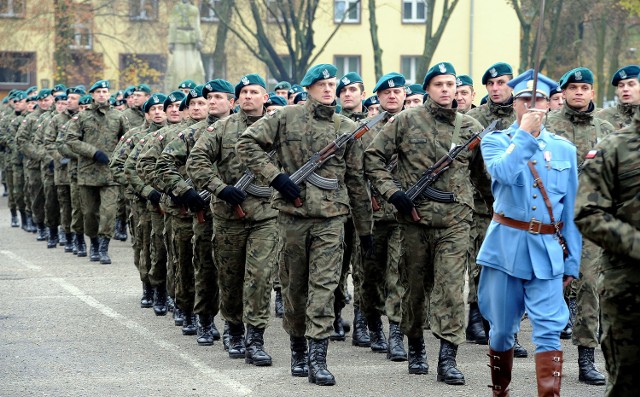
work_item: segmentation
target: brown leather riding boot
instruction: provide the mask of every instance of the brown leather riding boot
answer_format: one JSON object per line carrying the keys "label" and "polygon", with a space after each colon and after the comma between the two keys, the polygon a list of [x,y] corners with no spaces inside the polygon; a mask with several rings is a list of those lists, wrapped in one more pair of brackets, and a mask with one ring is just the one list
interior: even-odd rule
{"label": "brown leather riding boot", "polygon": [[540,397],[559,397],[560,395],[563,355],[562,351],[546,351],[548,352],[537,353],[535,354],[538,395]]}
{"label": "brown leather riding boot", "polygon": [[488,355],[490,359],[490,363],[488,365],[491,369],[491,375],[492,385],[488,385],[493,391],[493,397],[509,397],[510,395],[508,387],[510,383],[511,379],[513,361],[513,357],[514,348],[504,352],[496,352],[491,349]]}

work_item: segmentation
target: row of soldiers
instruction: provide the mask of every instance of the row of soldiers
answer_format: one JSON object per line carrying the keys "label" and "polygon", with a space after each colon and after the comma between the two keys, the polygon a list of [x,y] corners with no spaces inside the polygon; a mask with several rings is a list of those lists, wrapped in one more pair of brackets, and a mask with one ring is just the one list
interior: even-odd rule
{"label": "row of soldiers", "polygon": [[[416,206],[421,217],[419,222],[408,221],[414,205],[398,194],[397,182],[405,187],[452,146],[497,120],[497,129],[507,129],[514,121],[511,66],[501,62],[489,67],[481,80],[489,93],[486,104],[473,108],[474,86],[469,76],[456,76],[453,66],[445,62],[430,68],[422,85],[405,85],[405,77],[395,72],[381,77],[372,91],[377,95],[366,98],[363,80],[354,72],[337,79],[333,65],[319,65],[310,69],[300,85],[279,84],[272,95],[267,94],[265,81],[256,74],[245,75],[236,86],[218,78],[198,87],[188,80],[170,95],[153,94],[147,85],[136,86],[126,94],[129,107],[118,97],[110,104],[108,81],[98,81],[89,89],[93,103],[79,113],[84,87],[72,87],[65,92],[40,90],[37,110],[27,113],[25,92],[12,93],[2,121],[2,143],[12,159],[37,163],[26,176],[28,187],[43,181],[46,204],[29,205],[13,198],[12,223],[18,207],[26,226],[31,215],[39,229],[48,226],[49,246],[56,246],[57,225],[61,223],[67,242],[65,249],[86,255],[84,233],[91,237],[90,259],[110,264],[108,248],[116,223],[117,203],[121,186],[127,199],[135,262],[143,284],[142,307],[152,307],[158,316],[171,310],[184,335],[197,335],[198,345],[209,345],[220,337],[213,320],[220,310],[225,320],[225,347],[231,356],[258,365],[272,364],[263,346],[272,285],[278,298],[284,294],[284,326],[291,337],[291,375],[306,376],[316,384],[335,384],[335,379],[325,366],[328,341],[346,339],[340,312],[347,302],[346,277],[351,266],[355,290],[353,344],[386,353],[391,361],[407,361],[410,374],[428,374],[422,328],[429,327],[441,342],[437,378],[449,384],[465,384],[456,362],[457,346],[466,339],[484,345],[488,341],[477,302],[478,269],[474,260],[491,217],[490,187],[478,152],[463,156],[434,186],[455,193],[456,201],[419,201]],[[620,69],[613,78],[621,104],[598,112],[593,105],[593,74],[585,67],[568,72],[549,97],[559,107],[546,118],[545,127],[577,144],[579,159],[602,137],[628,123],[640,104],[636,65]],[[580,381],[603,385],[605,377],[595,369],[593,354],[597,344],[598,312],[595,284],[595,252],[585,246],[580,279],[575,285],[576,319],[572,327],[574,341],[579,347]],[[372,120],[380,112],[384,112],[361,141],[349,142],[315,172],[320,178],[300,184],[290,178],[309,158],[334,138]],[[469,318],[465,336],[463,285],[465,271],[470,275]],[[400,152],[414,169],[391,168]],[[25,184],[12,165],[13,194]],[[396,120],[399,113],[414,106],[423,110],[406,114],[408,119]],[[389,318],[389,338],[383,331],[381,315]],[[433,142],[424,139],[422,130],[433,131]],[[522,357],[528,354],[521,346],[513,353]],[[340,98],[341,112],[336,114],[335,98]],[[335,188],[318,182],[335,181]],[[404,347],[405,334],[409,343],[408,355]],[[36,208],[51,208],[41,215]]]}

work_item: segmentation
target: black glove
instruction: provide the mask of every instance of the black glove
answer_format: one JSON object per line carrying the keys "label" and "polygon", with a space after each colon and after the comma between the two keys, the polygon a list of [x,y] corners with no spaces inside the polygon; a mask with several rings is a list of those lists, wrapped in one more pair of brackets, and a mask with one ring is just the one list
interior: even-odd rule
{"label": "black glove", "polygon": [[103,152],[99,150],[94,154],[93,159],[93,160],[101,164],[107,165],[109,162],[110,161],[108,156]]}
{"label": "black glove", "polygon": [[64,157],[59,160],[59,164],[63,166],[69,164],[70,162],[70,158]]}
{"label": "black glove", "polygon": [[48,169],[50,172],[54,172],[55,166],[54,160],[51,160],[48,165]]}
{"label": "black glove", "polygon": [[375,256],[375,248],[373,235],[366,235],[364,236],[360,236],[361,250],[363,257],[367,258],[371,258]]}
{"label": "black glove", "polygon": [[284,173],[279,173],[273,180],[270,185],[280,192],[283,197],[286,201],[293,202],[300,197],[300,188],[290,179],[288,175]]}
{"label": "black glove", "polygon": [[216,196],[233,206],[241,204],[246,198],[246,194],[239,189],[234,186],[228,185]]}
{"label": "black glove", "polygon": [[399,212],[404,215],[409,216],[415,207],[413,203],[410,198],[406,194],[406,193],[402,191],[398,191],[389,198],[389,202],[394,205]]}
{"label": "black glove", "polygon": [[161,199],[161,193],[154,189],[149,193],[147,197],[149,201],[151,201],[155,206],[159,206]]}
{"label": "black glove", "polygon": [[205,208],[207,204],[201,196],[191,187],[188,191],[181,195],[181,197],[186,205],[187,205],[192,212],[197,212]]}

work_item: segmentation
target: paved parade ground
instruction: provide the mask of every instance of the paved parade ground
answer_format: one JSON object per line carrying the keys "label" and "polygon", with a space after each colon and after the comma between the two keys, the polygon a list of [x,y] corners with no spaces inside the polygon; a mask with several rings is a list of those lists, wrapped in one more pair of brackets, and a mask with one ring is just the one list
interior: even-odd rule
{"label": "paved parade ground", "polygon": [[[282,319],[272,318],[265,334],[265,349],[273,358],[273,366],[259,368],[228,358],[219,340],[211,347],[198,347],[194,336],[184,337],[169,317],[156,317],[151,309],[140,309],[141,282],[134,266],[130,242],[113,241],[110,250],[113,265],[101,265],[63,252],[63,248],[47,249],[46,242],[37,242],[35,235],[11,227],[6,198],[0,198],[0,397],[29,396],[371,396],[490,396],[487,346],[465,344],[459,347],[458,368],[465,374],[466,386],[449,386],[436,381],[438,342],[430,332],[425,332],[429,375],[408,375],[406,362],[393,363],[369,349],[352,346],[350,335],[345,342],[330,342],[328,354],[328,367],[336,377],[337,386],[321,387],[310,384],[306,378],[295,378],[290,375],[289,338],[281,327]],[[533,396],[537,394],[530,323],[525,319],[519,340],[529,351],[529,358],[514,359],[512,396]],[[577,348],[564,339],[565,361],[561,394],[565,396],[602,396],[605,386],[588,386],[578,382]],[[595,350],[597,367],[604,372],[604,361],[600,348]],[[349,304],[342,314],[347,319],[353,319],[353,306]],[[216,316],[216,325],[221,332],[223,321]]]}

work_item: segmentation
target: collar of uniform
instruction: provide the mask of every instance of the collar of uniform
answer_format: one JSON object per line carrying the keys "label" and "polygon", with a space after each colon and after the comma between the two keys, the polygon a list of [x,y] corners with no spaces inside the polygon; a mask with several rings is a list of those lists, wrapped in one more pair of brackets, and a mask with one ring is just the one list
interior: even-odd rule
{"label": "collar of uniform", "polygon": [[437,120],[453,124],[455,120],[457,112],[457,106],[457,102],[454,101],[454,105],[456,105],[451,108],[446,108],[437,103],[430,97],[428,97],[424,104],[426,108]]}
{"label": "collar of uniform", "polygon": [[305,106],[308,111],[313,114],[314,118],[322,120],[332,120],[335,113],[336,106],[330,105],[325,105],[321,103],[309,95],[308,99],[303,106]]}
{"label": "collar of uniform", "polygon": [[263,108],[263,114],[262,114],[258,116],[251,116],[247,114],[241,109],[239,109],[237,113],[242,119],[244,123],[248,126],[250,126],[255,122],[262,118],[265,114]]}
{"label": "collar of uniform", "polygon": [[166,126],[167,125],[166,122],[159,123],[153,122],[152,122],[149,128],[149,132],[153,132],[158,130]]}
{"label": "collar of uniform", "polygon": [[487,105],[491,113],[492,113],[501,117],[510,116],[513,112],[513,96],[511,96],[510,99],[503,103],[497,103],[493,102],[490,98],[487,101]]}
{"label": "collar of uniform", "polygon": [[207,119],[208,124],[211,125],[218,121],[219,119],[220,118],[214,115],[208,114]]}
{"label": "collar of uniform", "polygon": [[576,124],[590,124],[593,119],[595,106],[594,106],[593,102],[590,102],[588,110],[583,112],[571,107],[565,102],[561,110],[563,117],[570,121],[571,123]]}
{"label": "collar of uniform", "polygon": [[108,101],[102,104],[96,102],[94,105],[93,109],[102,113],[105,114],[108,112],[111,107],[110,103]]}
{"label": "collar of uniform", "polygon": [[343,108],[340,113],[341,114],[349,118],[354,121],[359,121],[364,119],[368,117],[368,111],[363,105],[363,111],[361,112],[356,112],[349,110]]}
{"label": "collar of uniform", "polygon": [[637,105],[633,104],[619,103],[618,106],[619,111],[624,115],[629,117],[633,117],[636,112],[636,111],[640,111],[640,104]]}
{"label": "collar of uniform", "polygon": [[67,109],[66,108],[65,113],[68,115],[73,117],[74,116],[78,113],[78,110],[76,110],[72,111],[72,110]]}

